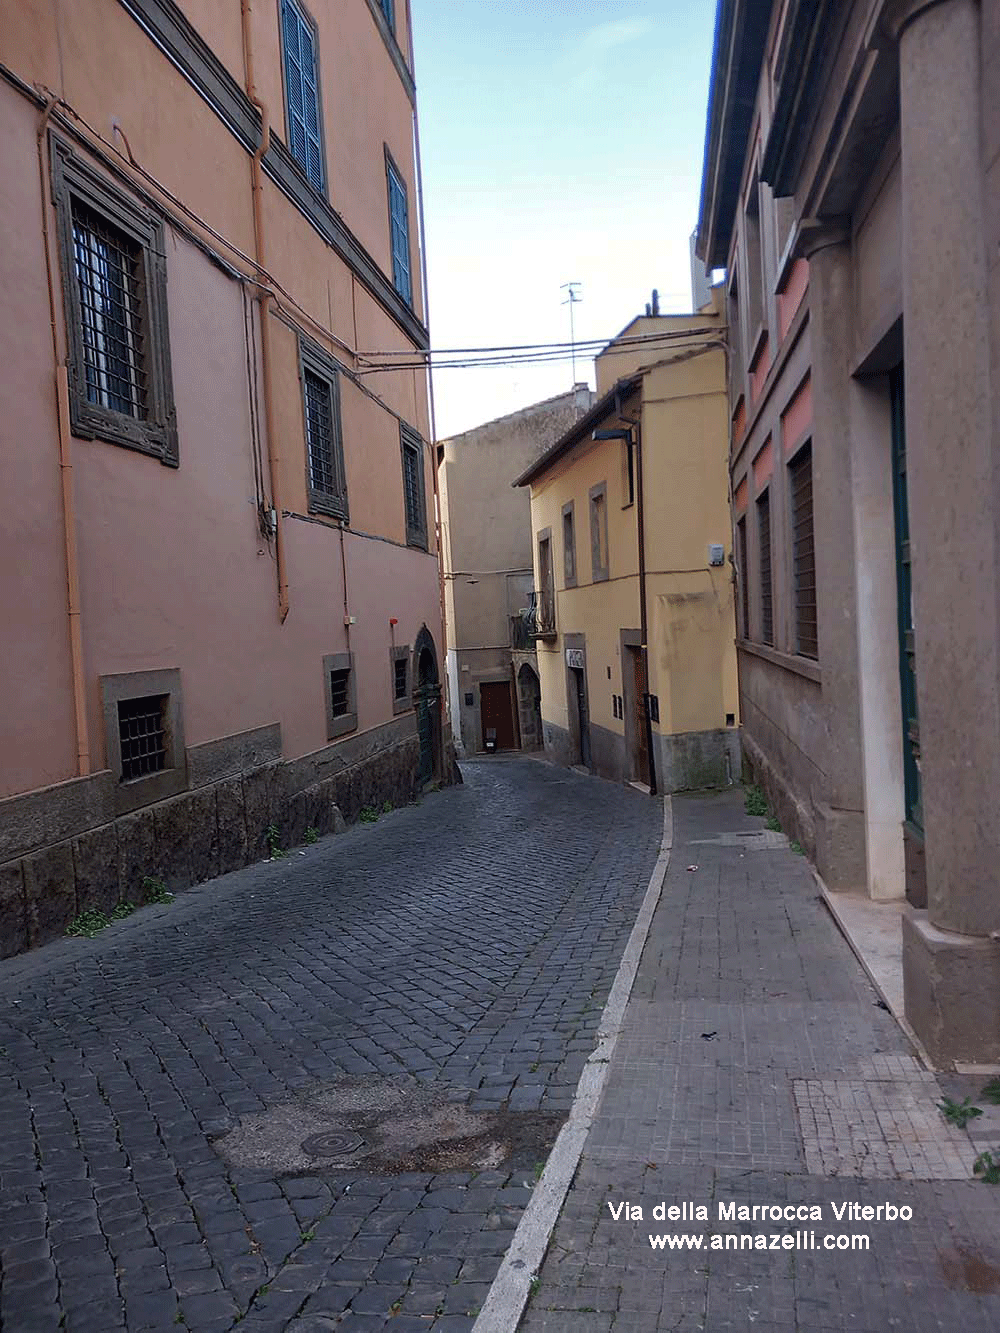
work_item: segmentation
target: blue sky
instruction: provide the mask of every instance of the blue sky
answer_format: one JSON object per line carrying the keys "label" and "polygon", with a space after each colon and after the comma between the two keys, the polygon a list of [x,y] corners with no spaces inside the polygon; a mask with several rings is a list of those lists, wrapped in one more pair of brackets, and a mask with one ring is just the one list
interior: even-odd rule
{"label": "blue sky", "polygon": [[[609,338],[643,310],[655,286],[664,311],[690,309],[688,237],[696,225],[715,0],[411,0],[427,227],[431,337],[435,348],[569,340],[569,320],[561,284],[578,280],[583,300],[574,309],[577,338]],[[455,433],[569,388],[573,375],[569,361],[546,366],[440,371],[435,379],[438,437]],[[577,378],[593,381],[591,360],[577,360]]]}

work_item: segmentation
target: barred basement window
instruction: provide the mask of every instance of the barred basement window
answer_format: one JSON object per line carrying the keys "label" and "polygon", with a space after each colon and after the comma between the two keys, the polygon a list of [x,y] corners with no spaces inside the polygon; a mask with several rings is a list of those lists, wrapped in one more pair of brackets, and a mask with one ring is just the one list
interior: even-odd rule
{"label": "barred basement window", "polygon": [[100,680],[107,767],[117,780],[115,788],[115,811],[120,814],[176,794],[187,787],[186,753],[184,741],[181,676],[179,669],[171,668],[102,676]]}
{"label": "barred basement window", "polygon": [[353,657],[350,653],[330,654],[323,658],[328,739],[333,739],[357,728],[356,686]]}
{"label": "barred basement window", "polygon": [[177,443],[171,382],[166,307],[163,224],[55,136],[52,140],[53,197],[57,210],[61,244],[68,347],[68,369],[71,431],[76,436],[119,444],[151,454],[170,466],[177,466]]}
{"label": "barred basement window", "polygon": [[121,781],[130,781],[163,770],[167,765],[166,730],[165,714],[169,696],[156,695],[134,699],[123,700],[118,703],[119,734],[121,751]]}
{"label": "barred basement window", "polygon": [[427,548],[427,521],[426,516],[423,442],[420,436],[408,426],[401,424],[400,435],[407,544]]}
{"label": "barred basement window", "polygon": [[350,670],[335,670],[330,673],[330,709],[332,718],[345,717],[349,711],[349,692]]}
{"label": "barred basement window", "polygon": [[406,658],[397,658],[394,662],[394,698],[398,700],[404,698],[408,693],[408,664]]}
{"label": "barred basement window", "polygon": [[799,452],[789,466],[791,503],[796,653],[816,660],[818,652],[815,553],[814,543],[811,445],[807,444]]}
{"label": "barred basement window", "polygon": [[302,339],[300,343],[300,354],[304,420],[306,443],[307,483],[310,512],[317,512],[347,520],[348,510],[340,408],[339,376],[335,363],[318,347]]}
{"label": "barred basement window", "polygon": [[759,552],[761,619],[761,639],[763,643],[773,646],[773,602],[771,552],[771,537],[769,491],[765,492],[757,501],[757,513]]}

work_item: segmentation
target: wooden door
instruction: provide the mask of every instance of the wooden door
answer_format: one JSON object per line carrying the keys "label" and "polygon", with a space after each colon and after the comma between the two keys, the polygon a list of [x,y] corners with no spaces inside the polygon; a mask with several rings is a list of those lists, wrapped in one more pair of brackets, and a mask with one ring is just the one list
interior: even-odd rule
{"label": "wooden door", "polygon": [[649,763],[648,732],[646,714],[646,688],[644,667],[641,648],[630,647],[629,652],[633,673],[632,688],[633,716],[632,733],[634,738],[633,751],[635,780],[649,785],[650,778]]}
{"label": "wooden door", "polygon": [[490,731],[495,732],[495,747],[499,750],[516,749],[517,745],[510,682],[487,682],[480,684],[480,697],[483,749],[491,748],[487,745]]}

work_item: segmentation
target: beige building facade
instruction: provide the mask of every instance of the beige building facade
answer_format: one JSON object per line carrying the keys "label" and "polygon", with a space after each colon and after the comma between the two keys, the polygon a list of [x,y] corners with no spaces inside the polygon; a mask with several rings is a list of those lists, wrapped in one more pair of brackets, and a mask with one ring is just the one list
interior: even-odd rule
{"label": "beige building facade", "polygon": [[373,372],[371,353],[413,359],[427,345],[414,148],[415,97],[408,0],[183,0],[92,0],[52,3],[6,5],[0,30],[0,122],[3,139],[0,364],[4,403],[0,473],[8,504],[0,592],[5,631],[0,709],[0,953],[7,956],[59,934],[76,914],[141,900],[145,878],[177,887],[244,864],[371,804],[408,799],[423,780],[447,775],[442,700],[443,643],[426,380],[423,371]]}
{"label": "beige building facade", "polygon": [[598,402],[517,480],[530,489],[536,590],[532,629],[537,642],[545,751],[557,762],[581,766],[612,780],[635,781],[654,790],[673,791],[728,783],[739,773],[738,716],[726,471],[727,427],[725,320],[718,300],[696,316],[640,316],[596,358]]}
{"label": "beige building facade", "polygon": [[996,817],[1000,779],[1000,398],[996,391],[1000,335],[1000,142],[996,134],[1000,63],[1000,6],[996,0],[855,0],[845,4],[722,0],[714,59],[698,249],[708,266],[727,269],[731,343],[731,480],[740,586],[737,615],[745,756],[787,828],[813,856],[828,888],[903,905],[900,953],[907,1017],[935,1060],[978,1061],[1000,1059],[1000,824]]}
{"label": "beige building facade", "polygon": [[530,501],[525,491],[511,487],[512,480],[570,427],[593,403],[594,395],[586,384],[437,443],[447,630],[447,664],[452,731],[457,753],[541,748],[540,689],[534,641],[528,633],[522,613],[529,608],[533,586]]}

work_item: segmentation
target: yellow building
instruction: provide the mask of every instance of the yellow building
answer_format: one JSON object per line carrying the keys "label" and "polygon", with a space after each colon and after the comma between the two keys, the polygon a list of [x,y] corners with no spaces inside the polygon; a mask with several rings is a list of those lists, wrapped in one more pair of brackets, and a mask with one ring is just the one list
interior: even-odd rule
{"label": "yellow building", "polygon": [[530,487],[536,585],[530,627],[537,640],[545,750],[558,762],[585,767],[606,778],[643,783],[662,792],[726,783],[738,772],[738,698],[730,521],[727,498],[728,423],[724,321],[717,292],[712,302],[693,316],[648,316],[635,319],[596,359],[598,403],[513,483]]}

